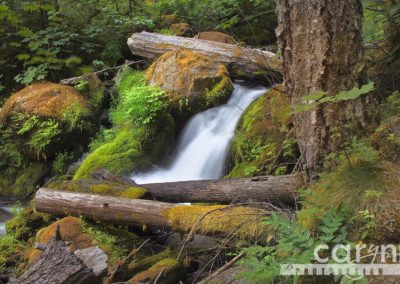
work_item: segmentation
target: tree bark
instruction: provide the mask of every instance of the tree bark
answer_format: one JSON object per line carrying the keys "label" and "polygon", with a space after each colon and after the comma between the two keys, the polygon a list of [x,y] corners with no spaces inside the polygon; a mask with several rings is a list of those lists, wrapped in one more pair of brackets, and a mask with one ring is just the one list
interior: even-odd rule
{"label": "tree bark", "polygon": [[166,211],[177,205],[173,204],[147,200],[139,200],[97,195],[93,194],[71,192],[41,188],[36,194],[35,199],[35,207],[37,211],[47,213],[58,215],[63,215],[70,214],[76,216],[84,216],[91,219],[108,222],[115,224],[138,226],[147,225],[157,227],[170,227],[171,223],[165,215]]}
{"label": "tree bark", "polygon": [[150,184],[138,185],[132,180],[124,177],[118,176],[104,169],[100,169],[93,173],[93,178],[100,180],[105,180],[110,182],[142,187],[149,191],[156,200],[170,202],[204,202],[224,204],[229,204],[235,202],[244,202],[248,201],[267,202],[283,204],[292,204],[294,203],[300,187],[304,185],[303,175],[298,174],[294,175],[274,176],[264,176],[249,178],[241,178],[213,180],[184,181],[180,182],[156,183]]}
{"label": "tree bark", "polygon": [[[302,104],[302,97],[319,91],[325,91],[332,96],[340,92],[362,85],[361,77],[364,67],[362,39],[362,6],[359,0],[306,0],[302,1],[288,0],[277,0],[278,20],[279,24],[277,30],[278,43],[283,55],[283,71],[286,90],[293,104]],[[365,125],[363,101],[359,99],[358,100],[342,103],[322,105],[313,110],[295,114],[294,123],[297,139],[306,167],[311,170],[318,168],[325,153],[337,150],[341,142],[333,132],[345,124],[351,124],[355,130],[361,128]]]}
{"label": "tree bark", "polygon": [[209,41],[192,38],[165,35],[154,33],[142,32],[133,34],[128,40],[128,45],[132,53],[136,55],[151,59],[155,59],[167,52],[182,49],[189,49],[195,52],[202,54],[211,59],[227,66],[233,74],[244,74],[249,77],[253,76],[257,73],[265,71],[272,71],[282,73],[282,63],[274,53],[255,49],[246,48],[235,45]]}
{"label": "tree bark", "polygon": [[74,253],[70,250],[66,242],[57,238],[57,233],[59,237],[59,231],[56,231],[56,235],[45,249],[44,253],[40,260],[35,264],[19,278],[11,282],[14,284],[69,284],[74,284],[99,283],[107,269],[107,255],[97,247],[93,247],[82,250],[79,250]]}
{"label": "tree bark", "polygon": [[159,183],[141,185],[147,190],[158,200],[172,202],[205,202],[227,204],[235,202],[244,202],[248,201],[265,202],[289,204],[293,204],[298,193],[297,190],[304,184],[301,175],[288,175],[284,176],[267,176],[252,178],[245,178],[212,180],[190,181],[179,182]]}

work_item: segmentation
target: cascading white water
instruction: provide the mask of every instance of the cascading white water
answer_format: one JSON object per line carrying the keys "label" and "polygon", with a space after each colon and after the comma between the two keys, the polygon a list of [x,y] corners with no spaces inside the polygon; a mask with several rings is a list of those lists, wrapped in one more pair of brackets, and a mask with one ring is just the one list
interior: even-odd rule
{"label": "cascading white water", "polygon": [[242,113],[252,102],[267,90],[262,87],[251,88],[235,84],[233,93],[227,104],[207,110],[196,115],[190,120],[183,130],[176,149],[177,155],[169,167],[135,175],[131,178],[139,184],[192,180],[217,179],[221,177],[224,173],[225,162],[229,151],[229,144],[234,135],[235,128]]}

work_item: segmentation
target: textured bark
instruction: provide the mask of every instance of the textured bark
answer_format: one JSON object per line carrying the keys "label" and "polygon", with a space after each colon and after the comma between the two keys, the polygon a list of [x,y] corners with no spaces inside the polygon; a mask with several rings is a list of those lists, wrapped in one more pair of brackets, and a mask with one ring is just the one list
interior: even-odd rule
{"label": "textured bark", "polygon": [[[225,204],[229,204],[233,202],[239,202],[252,201],[291,204],[295,201],[299,188],[304,185],[303,176],[298,175],[270,176],[264,176],[249,178],[241,178],[213,180],[185,181],[179,182],[157,183],[140,185],[153,195],[154,199],[161,201],[174,202],[205,202]],[[139,186],[133,180],[115,175],[106,170],[102,169],[97,171],[92,175],[94,179],[104,180],[125,185]]]}
{"label": "textured bark", "polygon": [[84,250],[79,250],[74,253],[70,250],[66,242],[58,239],[54,238],[46,248],[44,253],[40,260],[19,278],[11,283],[16,284],[82,284],[99,283],[103,275],[107,269],[107,257],[104,252],[97,247],[88,248]]}
{"label": "textured bark", "polygon": [[252,178],[243,178],[231,179],[211,180],[191,181],[149,184],[143,185],[157,200],[173,202],[211,202],[226,204],[234,202],[242,202],[251,201],[262,202],[283,203],[289,204],[293,203],[300,187],[304,184],[301,175],[286,175],[284,176],[267,176]]}
{"label": "textured bark", "polygon": [[256,72],[269,71],[282,72],[282,62],[276,58],[275,53],[260,50],[241,47],[237,45],[215,42],[193,38],[187,38],[175,36],[164,35],[155,33],[142,32],[133,34],[128,40],[128,46],[133,54],[151,59],[155,59],[167,52],[182,49],[189,49],[205,56],[225,65],[234,73],[242,73],[253,77]]}
{"label": "textured bark", "polygon": [[91,219],[108,222],[115,224],[129,225],[136,226],[141,226],[145,224],[150,226],[165,227],[172,225],[163,212],[177,205],[167,203],[145,200],[138,200],[91,194],[79,193],[55,190],[42,188],[36,193],[35,200],[35,207],[37,211],[59,215],[63,215],[70,214],[76,216],[84,216]]}
{"label": "textured bark", "polygon": [[[283,54],[284,64],[283,62],[285,86],[292,103],[297,105],[302,102],[301,97],[308,95],[320,90],[326,91],[331,95],[360,86],[360,78],[364,68],[362,38],[362,7],[359,0],[277,0],[277,7],[279,24],[277,31],[278,42]],[[306,167],[311,170],[317,168],[326,152],[335,151],[341,142],[329,133],[348,122],[356,129],[365,125],[363,102],[359,100],[343,103],[319,106],[314,110],[296,114],[294,118],[297,139]]]}

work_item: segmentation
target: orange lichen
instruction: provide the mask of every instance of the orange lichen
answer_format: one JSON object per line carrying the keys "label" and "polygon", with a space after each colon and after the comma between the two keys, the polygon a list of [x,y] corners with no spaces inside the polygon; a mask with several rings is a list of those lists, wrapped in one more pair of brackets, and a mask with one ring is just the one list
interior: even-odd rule
{"label": "orange lichen", "polygon": [[[96,243],[89,234],[83,232],[82,223],[81,219],[73,217],[66,217],[54,223],[49,226],[44,228],[38,232],[35,241],[42,244],[48,244],[54,236],[56,227],[60,225],[60,232],[61,236],[64,241],[70,242],[69,248],[73,251],[90,247],[96,244]],[[35,263],[40,257],[42,251],[35,249],[33,249],[28,252],[27,260],[28,258],[28,265]]]}
{"label": "orange lichen", "polygon": [[0,122],[4,122],[7,118],[17,112],[31,115],[35,115],[62,120],[64,119],[64,113],[72,106],[80,105],[82,109],[89,112],[89,108],[87,102],[81,94],[74,88],[69,86],[61,85],[49,82],[40,82],[31,85],[12,95],[5,103],[0,114]]}

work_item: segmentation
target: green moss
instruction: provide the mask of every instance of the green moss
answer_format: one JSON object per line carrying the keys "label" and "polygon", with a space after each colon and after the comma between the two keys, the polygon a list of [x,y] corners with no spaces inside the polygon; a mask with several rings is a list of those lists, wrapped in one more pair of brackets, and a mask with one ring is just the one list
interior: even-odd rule
{"label": "green moss", "polygon": [[395,116],[387,119],[377,128],[371,136],[370,139],[371,144],[378,150],[381,157],[387,160],[394,161],[399,161],[400,157],[400,116]]}
{"label": "green moss", "polygon": [[10,267],[17,267],[18,265],[22,260],[20,256],[22,255],[25,248],[25,246],[12,235],[8,234],[8,235],[1,237],[0,238],[0,270],[3,271],[7,268]]}
{"label": "green moss", "polygon": [[233,91],[233,85],[230,79],[226,74],[223,75],[222,74],[220,80],[210,91],[209,89],[206,93],[206,106],[209,107],[217,106],[225,102],[229,97]]}
{"label": "green moss", "polygon": [[169,220],[174,228],[179,231],[188,232],[196,225],[195,232],[201,234],[206,234],[225,235],[235,233],[235,236],[239,239],[252,239],[263,234],[268,230],[267,226],[261,223],[263,215],[262,211],[253,208],[243,207],[232,207],[219,205],[211,206],[193,205],[191,206],[177,206],[170,209],[165,212],[164,213]]}
{"label": "green moss", "polygon": [[48,184],[47,187],[52,189],[65,190],[73,192],[92,193],[102,195],[107,195],[111,196],[127,198],[132,199],[139,199],[143,197],[147,192],[144,188],[138,187],[134,187],[105,181],[101,181],[90,179],[88,180],[82,179],[79,180],[55,181]]}
{"label": "green moss", "polygon": [[137,274],[138,272],[146,270],[160,261],[167,258],[174,258],[176,257],[176,253],[172,252],[170,248],[168,248],[163,251],[155,255],[150,256],[131,262],[128,266],[128,273],[131,275]]}
{"label": "green moss", "polygon": [[[120,129],[113,140],[99,147],[86,158],[75,174],[74,179],[88,178],[96,170],[100,168],[104,168],[118,174],[128,174],[136,170],[143,169],[150,166],[153,159],[162,154],[162,149],[168,149],[168,140],[172,135],[174,130],[167,126],[163,129],[163,123],[154,127],[126,128]],[[168,120],[163,122],[167,124]]]}
{"label": "green moss", "polygon": [[154,281],[161,272],[162,276],[163,283],[178,283],[184,275],[184,270],[180,262],[175,259],[171,258],[167,258],[162,260],[155,264],[147,270],[137,274],[131,279],[127,283],[141,283],[145,282]]}
{"label": "green moss", "polygon": [[118,174],[126,174],[149,167],[153,161],[164,153],[171,147],[174,136],[175,127],[173,118],[166,110],[166,106],[163,101],[164,99],[159,90],[145,86],[144,77],[142,73],[133,71],[129,68],[125,68],[118,76],[117,81],[117,90],[119,96],[115,102],[110,114],[111,119],[113,123],[112,135],[107,135],[107,139],[103,140],[105,144],[96,143],[96,148],[84,161],[75,174],[74,179],[88,178],[97,169],[104,168]]}
{"label": "green moss", "polygon": [[278,86],[269,91],[252,103],[242,116],[240,120],[233,140],[231,153],[234,166],[228,177],[237,177],[250,176],[273,173],[276,174],[283,174],[290,170],[286,165],[296,162],[298,152],[295,140],[291,138],[292,118],[289,103],[282,87]]}
{"label": "green moss", "polygon": [[24,209],[20,212],[12,219],[6,223],[6,227],[7,233],[13,235],[17,240],[22,241],[26,241],[32,237],[36,234],[37,230],[49,224],[53,220],[52,216],[48,214],[40,213],[36,212],[32,205],[30,205]]}
{"label": "green moss", "polygon": [[11,168],[4,170],[4,172],[0,174],[0,185],[1,193],[5,195],[9,195],[14,196],[18,198],[26,198],[37,189],[38,185],[50,171],[49,167],[45,163],[41,162],[29,162],[26,166],[22,166],[18,168]]}

